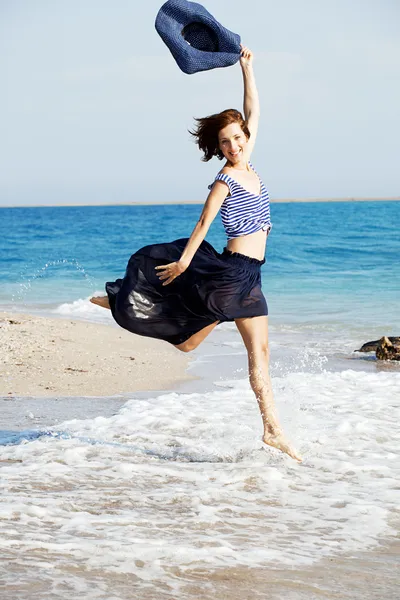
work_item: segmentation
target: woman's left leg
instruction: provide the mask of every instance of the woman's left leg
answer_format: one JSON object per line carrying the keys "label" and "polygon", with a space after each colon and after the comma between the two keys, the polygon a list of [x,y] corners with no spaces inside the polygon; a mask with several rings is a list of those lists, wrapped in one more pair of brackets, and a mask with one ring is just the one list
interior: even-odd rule
{"label": "woman's left leg", "polygon": [[269,367],[268,326],[268,316],[262,316],[234,320],[242,337],[248,353],[249,376],[250,384],[258,402],[264,427],[263,441],[267,444],[272,446],[280,450],[295,459],[301,461],[301,457],[285,438],[280,427],[274,402]]}

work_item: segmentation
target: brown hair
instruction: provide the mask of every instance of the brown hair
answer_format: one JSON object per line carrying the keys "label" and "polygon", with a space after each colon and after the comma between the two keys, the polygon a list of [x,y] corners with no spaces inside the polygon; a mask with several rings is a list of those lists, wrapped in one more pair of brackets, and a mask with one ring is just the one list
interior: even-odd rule
{"label": "brown hair", "polygon": [[251,136],[247,124],[242,115],[237,109],[228,109],[218,113],[202,118],[196,118],[197,128],[193,131],[188,132],[195,137],[195,141],[204,155],[201,159],[205,162],[209,161],[213,156],[217,156],[221,160],[225,157],[219,147],[218,134],[220,130],[233,123],[238,123],[248,140]]}

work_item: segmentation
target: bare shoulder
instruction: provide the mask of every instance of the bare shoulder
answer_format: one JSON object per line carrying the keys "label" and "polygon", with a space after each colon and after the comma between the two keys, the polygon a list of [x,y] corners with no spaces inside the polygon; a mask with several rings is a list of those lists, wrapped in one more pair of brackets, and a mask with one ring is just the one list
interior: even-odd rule
{"label": "bare shoulder", "polygon": [[224,166],[219,172],[220,174],[224,174],[229,176],[231,171],[231,170],[228,166]]}
{"label": "bare shoulder", "polygon": [[223,186],[225,182],[220,179],[217,179],[219,175],[225,175],[230,176],[230,171],[229,167],[225,166],[223,166],[217,173],[215,177],[215,183],[221,183]]}

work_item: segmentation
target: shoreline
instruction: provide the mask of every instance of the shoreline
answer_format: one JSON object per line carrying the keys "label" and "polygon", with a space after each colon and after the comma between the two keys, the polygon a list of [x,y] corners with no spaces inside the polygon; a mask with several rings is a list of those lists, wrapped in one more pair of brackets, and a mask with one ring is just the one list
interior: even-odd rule
{"label": "shoreline", "polygon": [[187,373],[189,358],[162,341],[134,335],[124,329],[101,324],[71,319],[55,318],[9,312],[0,312],[0,394],[3,398],[24,397],[105,397],[141,391],[165,390],[195,378]]}
{"label": "shoreline", "polygon": [[[187,200],[189,201],[153,202],[149,201],[135,202],[123,202],[75,203],[37,204],[1,205],[0,209],[7,208],[41,208],[74,207],[123,206],[142,206],[197,205],[203,205],[205,201]],[[284,199],[278,198],[270,198],[270,204],[279,203],[314,203],[357,202],[400,202],[400,196],[395,197],[384,197],[380,198],[374,197],[353,197],[331,198],[288,198]]]}

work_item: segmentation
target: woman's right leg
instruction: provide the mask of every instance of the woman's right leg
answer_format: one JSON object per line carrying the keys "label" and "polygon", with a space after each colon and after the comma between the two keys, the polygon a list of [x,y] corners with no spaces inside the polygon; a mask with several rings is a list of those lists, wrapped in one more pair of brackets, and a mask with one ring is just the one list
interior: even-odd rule
{"label": "woman's right leg", "polygon": [[189,352],[193,350],[198,347],[201,342],[209,335],[214,328],[218,325],[219,321],[217,321],[205,327],[191,336],[188,340],[178,345],[175,345],[176,348],[184,352]]}
{"label": "woman's right leg", "polygon": [[107,309],[110,309],[109,300],[108,301],[108,296],[103,296],[99,297],[94,297],[90,298],[90,302],[97,305]]}
{"label": "woman's right leg", "polygon": [[[183,352],[189,352],[193,350],[198,347],[201,342],[207,337],[219,322],[218,320],[202,329],[194,334],[187,340],[179,345],[174,345],[177,349]],[[110,309],[109,301],[107,296],[100,297],[92,297],[90,300],[92,303],[107,309]]]}

